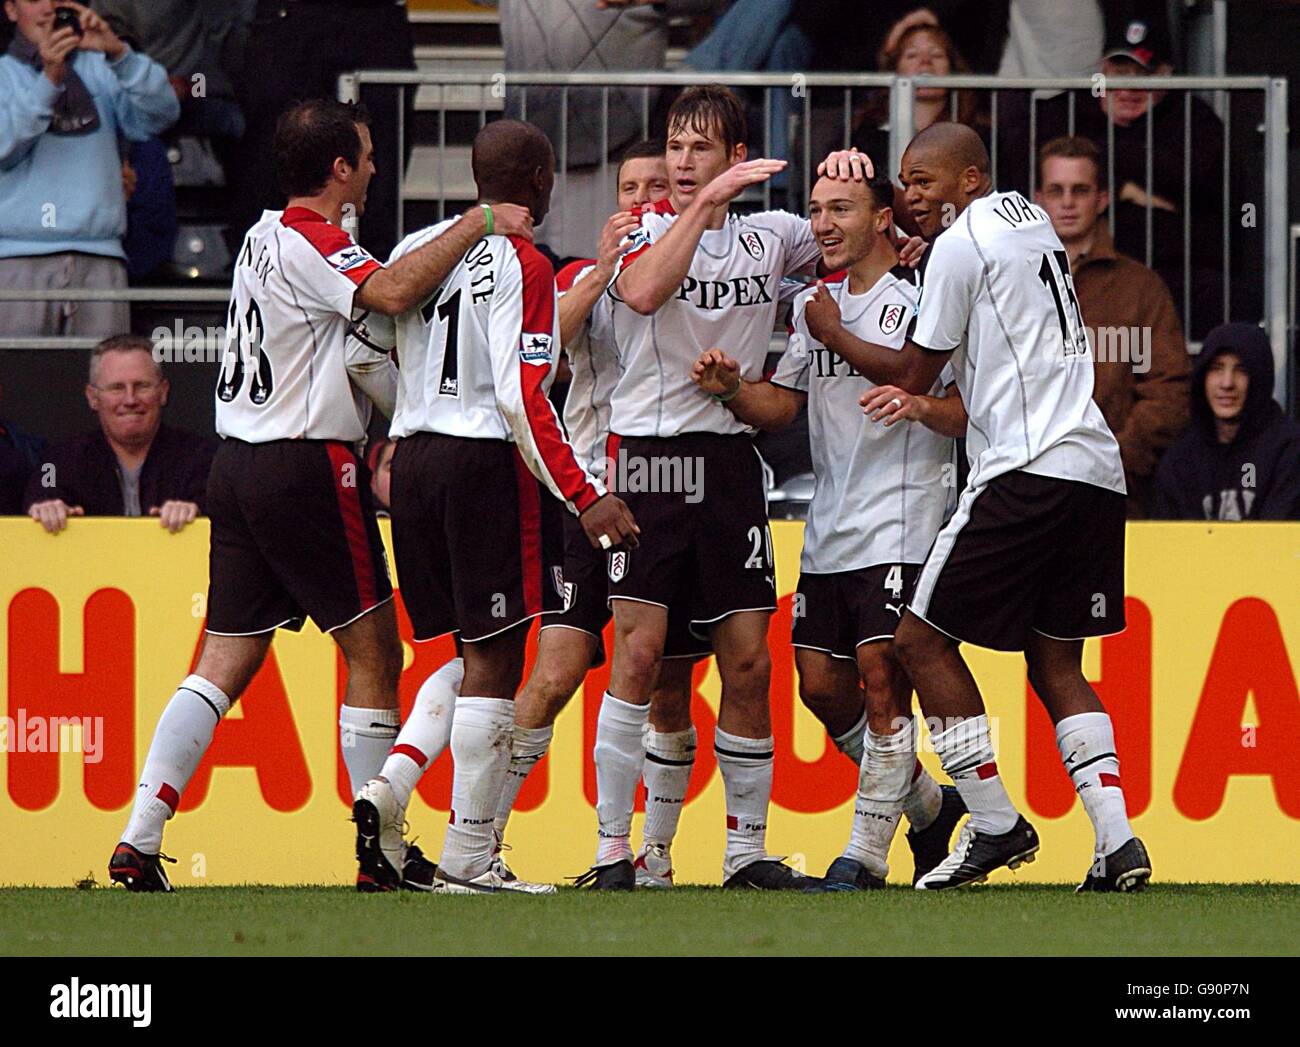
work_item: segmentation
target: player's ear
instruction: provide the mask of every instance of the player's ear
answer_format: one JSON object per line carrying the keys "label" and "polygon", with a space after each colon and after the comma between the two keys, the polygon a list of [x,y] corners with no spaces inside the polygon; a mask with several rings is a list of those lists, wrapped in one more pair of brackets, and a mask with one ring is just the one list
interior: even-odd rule
{"label": "player's ear", "polygon": [[891,227],[893,223],[893,209],[889,206],[879,208],[876,212],[875,223],[875,232],[880,233],[887,232]]}
{"label": "player's ear", "polygon": [[737,144],[733,147],[731,160],[733,164],[744,162],[747,158],[747,145],[742,142]]}
{"label": "player's ear", "polygon": [[1108,191],[1104,189],[1099,189],[1099,214],[1104,214],[1108,209],[1109,205],[1110,195]]}

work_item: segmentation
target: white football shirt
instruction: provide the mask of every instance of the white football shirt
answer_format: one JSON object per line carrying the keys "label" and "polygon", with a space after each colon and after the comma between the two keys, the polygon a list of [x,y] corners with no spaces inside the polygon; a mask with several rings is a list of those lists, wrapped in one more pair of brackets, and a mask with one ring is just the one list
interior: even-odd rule
{"label": "white football shirt", "polygon": [[[602,476],[606,463],[605,449],[609,428],[611,398],[619,373],[617,351],[612,339],[612,301],[608,295],[602,294],[580,332],[564,349],[570,363],[572,378],[564,406],[563,419],[578,460],[593,476]],[[594,260],[578,260],[560,270],[556,277],[557,289],[560,297],[594,268]]]}
{"label": "white football shirt", "polygon": [[360,440],[365,434],[346,367],[345,343],[356,289],[381,266],[342,229],[308,208],[295,207],[282,212],[267,210],[246,235],[236,260],[223,359],[216,390],[216,429],[219,435],[257,443],[281,439]]}
{"label": "white football shirt", "polygon": [[[606,492],[577,461],[547,394],[553,379],[559,334],[553,267],[529,240],[493,234],[475,243],[425,304],[397,319],[396,334],[399,368],[397,403],[390,432],[395,439],[421,431],[461,437],[513,442],[530,471],[574,512],[581,512]],[[393,261],[441,234],[459,219],[453,218],[405,238],[394,250]]]}
{"label": "white football shirt", "polygon": [[[805,305],[815,292],[814,288],[803,291],[795,301],[790,341],[771,380],[775,384],[807,393],[811,452],[816,480],[804,533],[800,572],[822,574],[851,571],[884,564],[921,563],[942,523],[950,488],[945,486],[944,465],[953,461],[954,441],[912,421],[899,422],[887,427],[864,416],[859,397],[876,385],[810,335],[804,316]],[[847,276],[826,283],[830,294],[838,302],[845,328],[865,341],[901,350],[914,317],[919,294],[914,271],[898,268],[884,275],[862,295],[850,294]],[[940,395],[946,374],[937,381],[930,395]]]}
{"label": "white football shirt", "polygon": [[[727,408],[699,389],[690,377],[691,367],[702,351],[720,346],[739,362],[745,380],[761,378],[777,311],[783,277],[814,265],[820,253],[807,220],[780,210],[747,216],[729,215],[722,229],[704,231],[680,290],[649,317],[637,313],[618,300],[617,280],[609,292],[614,300],[612,329],[622,371],[612,397],[610,428],[622,436],[667,437],[689,432],[740,433],[748,430]],[[642,222],[619,266],[620,274],[671,228],[677,216],[666,199],[642,215]]]}
{"label": "white football shirt", "polygon": [[1066,254],[1045,212],[1015,193],[993,193],[975,201],[935,240],[928,259],[913,342],[935,351],[955,350],[950,365],[970,419],[967,434],[972,489],[1013,470],[1088,483],[1125,494],[1125,481],[1118,445],[1092,398],[1094,368]]}

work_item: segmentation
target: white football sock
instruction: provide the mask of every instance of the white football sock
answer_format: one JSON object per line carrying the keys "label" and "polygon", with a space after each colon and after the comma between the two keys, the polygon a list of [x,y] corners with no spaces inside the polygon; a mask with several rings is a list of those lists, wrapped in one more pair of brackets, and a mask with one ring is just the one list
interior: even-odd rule
{"label": "white football sock", "polygon": [[913,721],[909,720],[903,728],[894,734],[882,735],[867,731],[865,751],[860,770],[850,841],[843,854],[862,863],[872,874],[884,878],[888,873],[888,852],[901,815],[904,798],[910,790],[910,781],[915,762],[915,738]]}
{"label": "white football sock", "polygon": [[970,825],[974,831],[997,835],[1008,832],[1016,825],[1019,815],[1011,802],[998,772],[991,744],[987,714],[965,719],[932,738],[934,748],[946,773],[952,778],[970,813]]}
{"label": "white football sock", "polygon": [[493,822],[510,758],[510,742],[514,721],[514,704],[513,700],[461,695],[456,702],[451,737],[451,750],[455,766],[452,793],[452,808],[440,864],[449,875],[462,879],[472,879],[486,872],[490,865],[494,846]]}
{"label": "white football sock", "polygon": [[464,672],[464,661],[458,657],[444,664],[421,685],[411,712],[377,774],[389,782],[400,807],[404,810],[416,785],[426,769],[440,756],[450,742],[456,702]]}
{"label": "white football sock", "polygon": [[351,790],[354,797],[366,783],[380,771],[398,733],[401,712],[397,709],[375,709],[343,705],[340,709],[339,728],[341,752],[349,775]]}
{"label": "white football sock", "polygon": [[862,714],[854,725],[846,732],[838,736],[832,736],[832,740],[837,749],[849,758],[855,765],[860,767],[864,751],[865,735],[867,728],[867,715],[864,707]]}
{"label": "white football sock", "polygon": [[1067,717],[1056,725],[1057,744],[1066,769],[1094,827],[1096,838],[1096,856],[1101,857],[1112,853],[1134,836],[1128,819],[1124,794],[1120,783],[1119,770],[1111,718],[1104,712],[1090,712]]}
{"label": "white football sock", "polygon": [[513,731],[511,754],[506,777],[496,809],[494,826],[497,837],[503,839],[511,812],[521,789],[528,775],[546,753],[551,742],[554,729],[553,725],[547,725],[537,728],[525,728],[515,724]]}
{"label": "white football sock", "polygon": [[919,760],[915,760],[910,789],[903,801],[903,814],[908,819],[910,831],[919,832],[932,824],[939,813],[942,803],[942,792],[938,783],[924,769]]}
{"label": "white football sock", "polygon": [[599,714],[593,755],[597,780],[598,847],[595,864],[599,866],[633,858],[629,840],[637,786],[641,778],[644,761],[642,734],[649,716],[649,705],[636,705],[619,700],[607,691],[603,697]]}
{"label": "white football sock", "polygon": [[767,857],[765,837],[772,782],[774,743],[773,737],[754,739],[737,736],[717,728],[715,732],[715,755],[725,788],[727,837],[723,868],[724,880],[741,869]]}
{"label": "white football sock", "polygon": [[189,675],[181,684],[170,700],[158,722],[141,775],[131,815],[121,839],[145,854],[159,854],[164,823],[174,815],[180,797],[211,743],[216,728],[231,706],[231,699],[213,683],[196,675]]}
{"label": "white football sock", "polygon": [[678,732],[658,732],[648,723],[643,738],[645,754],[644,775],[646,790],[646,815],[642,843],[670,847],[677,830],[693,767],[697,743],[697,733],[694,727]]}

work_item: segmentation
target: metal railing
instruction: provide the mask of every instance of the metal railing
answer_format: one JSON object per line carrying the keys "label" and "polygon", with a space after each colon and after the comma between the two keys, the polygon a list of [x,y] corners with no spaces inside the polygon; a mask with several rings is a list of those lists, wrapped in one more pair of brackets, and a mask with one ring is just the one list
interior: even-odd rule
{"label": "metal railing", "polygon": [[[580,131],[593,125],[589,109],[597,108],[592,140],[580,142],[585,156],[595,152],[604,184],[610,184],[615,165],[611,157],[620,144],[611,133],[611,99],[639,137],[649,137],[662,91],[716,79],[738,89],[757,89],[763,153],[790,157],[783,202],[793,210],[803,210],[822,150],[850,145],[861,122],[868,93],[887,96],[888,170],[895,172],[916,122],[917,92],[939,87],[951,93],[951,115],[957,116],[959,92],[987,93],[985,136],[989,142],[995,185],[1005,181],[1008,143],[1028,145],[1027,191],[1036,188],[1037,115],[1043,92],[1066,92],[1069,133],[1075,130],[1077,92],[1096,90],[1096,78],[1007,79],[990,76],[900,77],[882,74],[800,74],[665,72],[641,73],[549,73],[360,71],[339,77],[339,98],[357,101],[366,87],[391,88],[399,120],[394,155],[405,157],[409,138],[408,101],[436,119],[436,138],[398,176],[397,234],[405,234],[407,211],[416,203],[435,206],[438,219],[475,196],[472,180],[464,178],[473,131],[504,110],[525,119],[544,110],[552,120],[559,169],[556,192],[565,193],[571,167],[570,115],[575,101],[583,106]],[[1288,279],[1295,268],[1288,251],[1286,139],[1287,131],[1286,80],[1264,77],[1108,77],[1105,91],[1182,92],[1183,124],[1182,222],[1182,265],[1171,289],[1182,304],[1183,329],[1193,334],[1193,302],[1201,310],[1205,297],[1192,283],[1192,217],[1197,204],[1191,194],[1192,110],[1196,93],[1210,94],[1223,112],[1222,194],[1212,208],[1221,212],[1222,251],[1217,261],[1223,318],[1232,315],[1236,256],[1243,248],[1233,232],[1233,99],[1253,94],[1262,100],[1258,122],[1237,118],[1238,132],[1263,135],[1258,149],[1263,185],[1254,206],[1259,213],[1260,258],[1247,259],[1262,283],[1259,306],[1244,306],[1269,334],[1278,370],[1278,400],[1290,400]],[[0,302],[23,299],[217,303],[226,300],[223,290],[161,289],[51,293],[0,291]],[[1154,125],[1156,104],[1150,104],[1142,118],[1146,123],[1145,244],[1148,264],[1155,248]],[[1114,115],[1106,113],[1106,185],[1115,201]],[[84,347],[85,339],[5,339],[0,346]],[[1028,127],[1007,124],[1008,95],[1028,97]],[[769,182],[740,202],[770,208],[774,187]],[[431,155],[430,188],[422,192],[412,175]],[[773,112],[786,112],[790,119],[780,142],[773,140]],[[1254,294],[1253,280],[1243,277],[1238,286]],[[1112,228],[1118,206],[1110,207]]]}

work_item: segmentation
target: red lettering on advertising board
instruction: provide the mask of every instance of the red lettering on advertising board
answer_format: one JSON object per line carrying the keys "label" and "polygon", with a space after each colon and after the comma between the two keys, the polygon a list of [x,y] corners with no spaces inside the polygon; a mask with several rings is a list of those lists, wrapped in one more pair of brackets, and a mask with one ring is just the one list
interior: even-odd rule
{"label": "red lettering on advertising board", "polygon": [[[1149,807],[1152,793],[1152,617],[1149,609],[1141,600],[1128,596],[1125,601],[1126,631],[1100,640],[1100,678],[1089,681],[1112,718],[1127,808],[1131,818],[1140,815]],[[1057,748],[1054,727],[1032,686],[1026,681],[1026,798],[1032,811],[1045,817],[1062,817],[1074,806],[1076,795]]]}
{"label": "red lettering on advertising board", "polygon": [[[1206,819],[1217,813],[1222,805],[1229,778],[1235,775],[1263,775],[1271,777],[1278,806],[1289,818],[1300,818],[1300,761],[1296,757],[1296,742],[1300,737],[1300,695],[1276,613],[1266,601],[1251,597],[1235,601],[1224,615],[1172,794],[1178,811],[1192,819]],[[1259,723],[1242,725],[1248,696],[1253,696]]]}
{"label": "red lettering on advertising board", "polygon": [[822,751],[817,759],[810,762],[802,760],[794,751],[794,721],[797,690],[793,648],[790,643],[792,624],[793,593],[780,599],[770,628],[769,643],[772,663],[771,696],[772,724],[775,749],[772,801],[787,810],[805,813],[817,813],[833,810],[855,794],[859,770],[840,753],[830,738],[822,731]]}
{"label": "red lettering on advertising board", "polygon": [[[182,796],[179,811],[192,811],[206,800],[214,767],[254,767],[263,800],[274,810],[287,813],[300,809],[310,798],[312,784],[301,742],[291,710],[273,645],[257,674],[238,701],[243,716],[225,718],[217,728],[212,743]],[[196,664],[203,636],[201,632],[192,664]]]}
{"label": "red lettering on advertising board", "polygon": [[[134,745],[135,703],[134,639],[135,613],[131,598],[119,589],[103,588],[90,595],[83,608],[83,673],[60,672],[60,607],[53,595],[43,589],[26,588],[15,595],[8,608],[8,697],[6,713],[16,734],[20,720],[33,726],[53,724],[58,718],[84,717],[99,718],[94,743],[98,753],[89,752],[85,730],[82,734],[83,757],[99,757],[84,764],[84,788],[87,799],[99,810],[116,810],[132,800],[135,787]],[[33,812],[54,803],[59,791],[58,729],[55,725],[35,747],[46,751],[31,751],[28,743],[36,734],[8,738],[7,778],[9,796],[17,807]]]}

